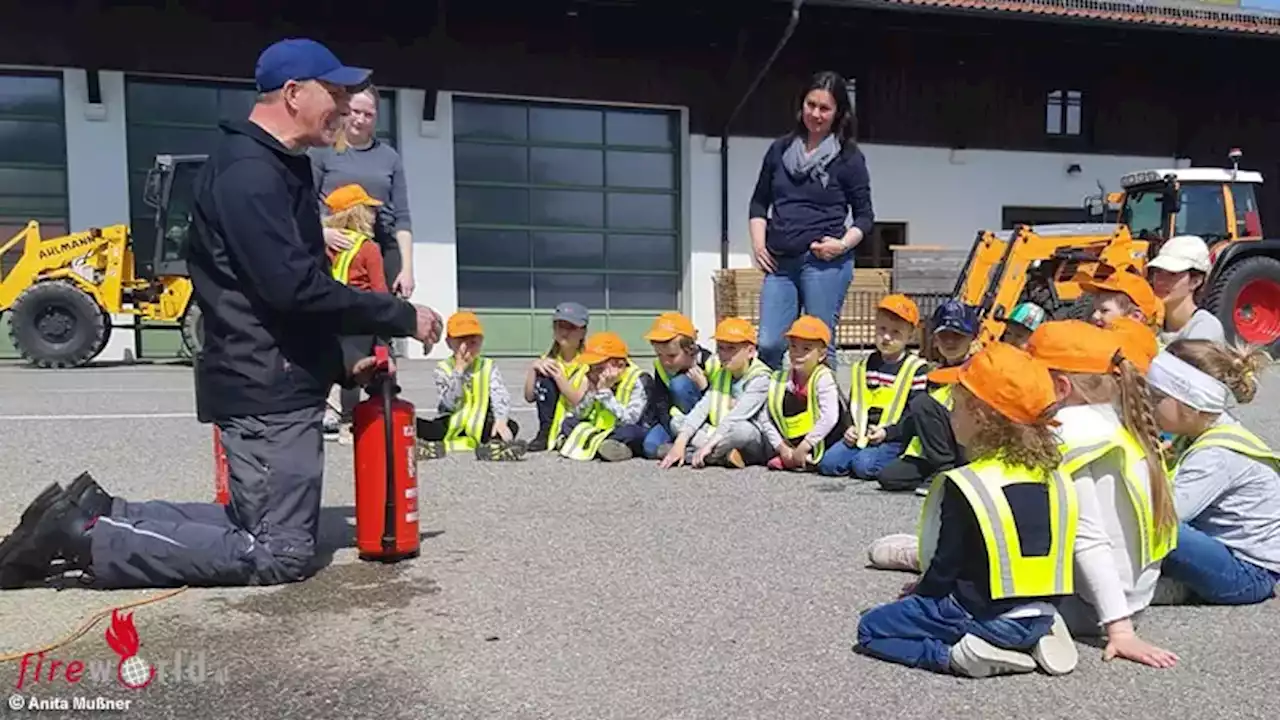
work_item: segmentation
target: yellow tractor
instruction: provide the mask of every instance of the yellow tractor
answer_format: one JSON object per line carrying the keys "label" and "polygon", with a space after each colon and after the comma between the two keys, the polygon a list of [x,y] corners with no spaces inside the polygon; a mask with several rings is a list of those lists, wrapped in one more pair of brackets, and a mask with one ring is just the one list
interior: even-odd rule
{"label": "yellow tractor", "polygon": [[0,259],[11,253],[19,256],[15,264],[0,269],[0,313],[8,313],[11,342],[25,360],[42,368],[81,367],[99,355],[111,337],[113,315],[130,315],[143,320],[180,322],[184,345],[189,354],[197,347],[201,329],[198,306],[191,302],[192,289],[181,252],[191,221],[193,179],[207,156],[182,156],[158,155],[147,177],[143,201],[155,210],[155,236],[132,238],[127,224],[91,229],[53,238],[41,238],[39,224],[33,221],[0,247]]}

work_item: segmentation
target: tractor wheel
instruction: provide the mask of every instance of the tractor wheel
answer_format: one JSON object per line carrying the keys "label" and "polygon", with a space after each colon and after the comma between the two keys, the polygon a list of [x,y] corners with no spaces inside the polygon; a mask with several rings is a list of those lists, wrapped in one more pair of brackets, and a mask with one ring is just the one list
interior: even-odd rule
{"label": "tractor wheel", "polygon": [[203,320],[200,308],[194,301],[190,301],[182,319],[181,332],[184,355],[193,359],[202,348],[203,330]]}
{"label": "tractor wheel", "polygon": [[1074,301],[1063,300],[1055,297],[1053,293],[1047,285],[1039,284],[1028,284],[1022,298],[1019,302],[1030,302],[1040,306],[1045,312],[1046,320],[1066,320],[1071,319],[1088,320],[1093,310],[1091,298],[1086,294]]}
{"label": "tractor wheel", "polygon": [[97,356],[105,346],[110,325],[108,317],[92,297],[71,283],[63,281],[44,281],[31,286],[16,299],[10,312],[10,335],[13,345],[28,362],[43,368],[63,368],[83,366]]}
{"label": "tractor wheel", "polygon": [[1215,313],[1224,326],[1228,342],[1242,342],[1261,347],[1274,347],[1280,339],[1280,260],[1262,256],[1253,256],[1232,263],[1219,277],[1206,296],[1204,306]]}

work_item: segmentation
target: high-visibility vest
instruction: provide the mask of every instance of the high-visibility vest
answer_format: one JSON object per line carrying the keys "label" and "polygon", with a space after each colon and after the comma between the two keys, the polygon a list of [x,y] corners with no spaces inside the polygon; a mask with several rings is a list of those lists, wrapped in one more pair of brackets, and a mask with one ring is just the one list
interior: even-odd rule
{"label": "high-visibility vest", "polygon": [[[1156,522],[1154,507],[1147,485],[1148,475],[1143,465],[1147,457],[1141,446],[1126,428],[1120,427],[1113,437],[1092,443],[1065,443],[1060,446],[1063,458],[1060,470],[1068,476],[1072,476],[1086,465],[1113,452],[1121,453],[1122,467],[1122,481],[1135,514],[1134,518],[1139,534],[1139,567],[1144,568],[1162,560],[1177,546],[1177,530],[1175,526],[1160,532]],[[1173,492],[1171,482],[1167,492]]]}
{"label": "high-visibility vest", "polygon": [[1225,424],[1211,427],[1192,441],[1186,450],[1179,458],[1173,471],[1192,453],[1202,448],[1219,447],[1239,453],[1268,464],[1280,473],[1280,456],[1276,453],[1260,438],[1239,424]]}
{"label": "high-visibility vest", "polygon": [[[575,360],[567,362],[558,357],[551,358],[549,354],[544,354],[541,358],[546,359],[554,359],[573,388],[580,389],[584,384],[589,367]],[[548,434],[548,441],[553,444],[559,440],[564,420],[572,410],[572,406],[561,392],[558,398],[553,414],[552,422]]]}
{"label": "high-visibility vest", "polygon": [[331,270],[333,278],[344,284],[349,283],[349,273],[351,264],[364,243],[371,238],[354,230],[344,230],[340,231],[352,241],[351,247],[338,253],[333,260]]}
{"label": "high-visibility vest", "polygon": [[[927,393],[948,410],[952,410],[954,406],[954,396],[953,394],[954,386],[950,384],[943,384]],[[903,453],[903,457],[922,457],[922,442],[917,431],[917,435],[913,437],[911,441]]]}
{"label": "high-visibility vest", "polygon": [[[925,571],[936,552],[941,524],[941,509],[945,483],[949,480],[960,490],[976,517],[983,537],[988,562],[990,593],[993,600],[1071,595],[1074,591],[1074,564],[1072,556],[1078,526],[1078,501],[1074,486],[1059,469],[1047,476],[1034,473],[1024,468],[994,460],[984,460],[935,475],[921,512],[919,528],[920,567]],[[1016,517],[1005,493],[1006,488],[1019,484],[1047,485],[1048,501],[1049,550],[1043,557],[1023,554]]]}
{"label": "high-visibility vest", "polygon": [[[600,446],[609,436],[618,424],[618,419],[599,402],[595,402],[577,424],[565,439],[560,449],[561,456],[577,460],[590,460],[594,458]],[[643,373],[635,364],[628,364],[614,390],[615,399],[624,406],[627,404]]]}
{"label": "high-visibility vest", "polygon": [[[735,378],[730,370],[717,364],[716,368],[709,377],[709,383],[707,391],[711,396],[708,423],[714,427],[718,427],[721,420],[729,413],[733,406],[732,389]],[[758,359],[753,359],[747,368],[742,378],[744,382],[758,376],[772,374],[770,368]]]}
{"label": "high-visibility vest", "polygon": [[[448,451],[469,451],[475,449],[483,436],[490,398],[490,382],[493,360],[486,358],[477,358],[472,362],[470,376],[463,388],[463,393],[458,405],[450,415],[443,443]],[[453,359],[448,359],[438,363],[438,367],[447,374],[451,374],[456,370]]]}
{"label": "high-visibility vest", "polygon": [[[795,443],[800,440],[812,430],[817,421],[819,411],[818,394],[818,383],[821,378],[833,374],[830,368],[825,365],[818,365],[809,377],[807,384],[807,405],[805,410],[795,415],[786,416],[784,412],[784,403],[788,382],[788,370],[776,371],[772,376],[767,402],[768,412],[775,426],[786,441]],[[825,441],[820,439],[811,450],[808,461],[815,464],[820,461],[825,451]]]}
{"label": "high-visibility vest", "polygon": [[[659,359],[655,358],[654,363],[654,376],[661,382],[665,389],[669,392],[671,377]],[[718,357],[710,357],[702,368],[705,375],[709,381],[712,375],[720,369],[720,363]],[[676,404],[672,402],[669,409],[669,415],[673,418],[681,417],[684,414]]]}
{"label": "high-visibility vest", "polygon": [[[883,428],[897,423],[905,410],[913,380],[919,368],[925,364],[924,360],[916,355],[909,354],[904,357],[892,385],[886,386],[882,385],[874,389],[868,388],[866,380],[868,358],[864,358],[854,365],[852,372],[852,383],[850,389],[850,405],[853,410],[853,423],[863,437],[869,429],[868,425],[870,408],[880,408],[881,414],[876,427]],[[860,436],[858,443],[859,448],[866,447],[866,440]]]}

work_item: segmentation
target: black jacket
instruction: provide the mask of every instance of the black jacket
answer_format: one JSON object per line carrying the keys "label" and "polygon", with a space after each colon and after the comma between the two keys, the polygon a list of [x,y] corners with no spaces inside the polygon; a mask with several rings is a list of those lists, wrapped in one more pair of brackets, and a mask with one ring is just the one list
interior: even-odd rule
{"label": "black jacket", "polygon": [[238,416],[277,413],[324,405],[330,387],[345,378],[351,358],[344,359],[339,335],[411,336],[417,327],[414,306],[392,295],[358,291],[330,277],[310,161],[306,154],[289,150],[254,123],[222,122],[219,144],[195,179],[192,225],[186,249],[188,267],[204,323],[203,350],[196,359],[197,412],[204,422]]}

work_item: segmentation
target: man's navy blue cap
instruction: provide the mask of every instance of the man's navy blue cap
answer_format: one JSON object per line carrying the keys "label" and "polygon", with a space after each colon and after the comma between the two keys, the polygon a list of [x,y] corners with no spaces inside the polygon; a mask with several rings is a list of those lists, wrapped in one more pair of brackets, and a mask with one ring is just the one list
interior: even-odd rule
{"label": "man's navy blue cap", "polygon": [[321,80],[353,90],[367,86],[372,70],[345,66],[326,46],[314,40],[297,38],[281,40],[266,48],[259,56],[255,70],[256,85],[259,92],[269,92],[280,89],[287,81]]}
{"label": "man's navy blue cap", "polygon": [[938,306],[932,318],[933,331],[948,330],[967,335],[975,335],[977,328],[976,314],[972,309],[956,299],[948,299]]}

